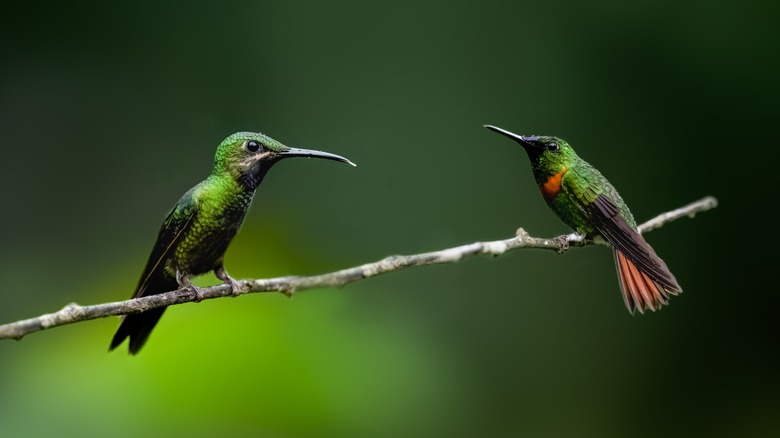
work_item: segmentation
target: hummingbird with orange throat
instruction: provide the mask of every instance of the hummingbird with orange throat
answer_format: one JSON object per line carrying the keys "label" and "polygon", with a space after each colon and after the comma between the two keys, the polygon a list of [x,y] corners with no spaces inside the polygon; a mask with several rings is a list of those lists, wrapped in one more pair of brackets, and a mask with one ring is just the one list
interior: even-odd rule
{"label": "hummingbird with orange throat", "polygon": [[625,304],[630,313],[658,310],[668,303],[670,296],[681,293],[682,289],[664,261],[660,258],[639,232],[633,216],[628,207],[611,183],[595,168],[578,156],[570,145],[560,138],[549,136],[522,136],[492,125],[484,126],[513,140],[523,146],[528,155],[536,182],[546,203],[563,222],[588,239],[601,238],[612,247],[620,286]]}

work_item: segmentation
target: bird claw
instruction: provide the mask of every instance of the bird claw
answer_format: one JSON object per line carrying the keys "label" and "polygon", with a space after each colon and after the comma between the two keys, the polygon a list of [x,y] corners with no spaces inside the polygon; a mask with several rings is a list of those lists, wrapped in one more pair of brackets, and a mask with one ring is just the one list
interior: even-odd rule
{"label": "bird claw", "polygon": [[228,277],[228,280],[224,282],[229,285],[230,285],[231,289],[231,293],[232,297],[237,297],[242,294],[242,290],[240,286],[236,280],[231,277]]}
{"label": "bird claw", "polygon": [[215,276],[231,287],[231,294],[234,298],[238,296],[243,292],[241,287],[236,280],[229,276],[223,266],[220,266],[214,270]]}
{"label": "bird claw", "polygon": [[190,275],[184,272],[177,270],[176,275],[176,279],[180,287],[179,291],[188,292],[194,295],[194,302],[201,302],[205,297],[201,289],[196,286],[192,283],[190,279]]}
{"label": "bird claw", "polygon": [[569,248],[570,244],[569,245],[569,240],[567,235],[562,235],[552,239],[558,243],[558,247],[557,252],[558,254],[562,254],[566,252]]}
{"label": "bird claw", "polygon": [[202,301],[205,297],[205,296],[201,289],[193,284],[189,284],[180,289],[181,290],[189,293],[193,295],[194,299],[193,301],[198,303]]}

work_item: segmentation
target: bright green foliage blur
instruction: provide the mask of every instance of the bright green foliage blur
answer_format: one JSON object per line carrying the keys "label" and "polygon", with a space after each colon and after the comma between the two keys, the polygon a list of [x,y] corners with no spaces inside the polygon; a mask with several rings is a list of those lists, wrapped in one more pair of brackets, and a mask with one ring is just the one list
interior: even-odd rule
{"label": "bright green foliage blur", "polygon": [[[0,16],[0,323],[57,310],[68,303],[91,304],[130,298],[163,218],[180,195],[209,174],[218,142],[235,131],[261,131],[290,146],[323,150],[351,158],[357,168],[316,160],[286,160],[273,168],[261,186],[243,228],[228,251],[225,266],[236,279],[322,273],[402,253],[407,254],[511,236],[520,225],[534,235],[549,236],[570,232],[542,202],[522,148],[482,128],[487,122],[520,133],[563,137],[618,188],[639,222],[709,194],[720,198],[719,209],[654,230],[647,237],[686,291],[658,313],[632,317],[625,311],[609,249],[576,247],[564,255],[530,250],[399,272],[337,289],[308,291],[291,298],[265,293],[171,307],[138,357],[106,351],[119,319],[109,318],[33,334],[21,342],[0,341],[0,437],[270,436],[275,437],[520,436],[777,436],[780,399],[776,329],[777,287],[770,278],[776,255],[770,209],[777,142],[779,8],[770,2],[454,2],[293,2],[195,3],[5,5]],[[197,280],[202,285],[218,282],[210,274]]]}

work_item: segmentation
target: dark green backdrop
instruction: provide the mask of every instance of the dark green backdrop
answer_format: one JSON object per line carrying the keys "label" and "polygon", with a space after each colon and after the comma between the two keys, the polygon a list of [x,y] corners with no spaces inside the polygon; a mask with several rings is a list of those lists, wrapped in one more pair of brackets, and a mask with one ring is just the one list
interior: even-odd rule
{"label": "dark green backdrop", "polygon": [[[0,18],[0,323],[53,311],[70,302],[89,304],[129,298],[162,219],[179,195],[208,174],[217,143],[235,130],[260,130],[292,146],[321,149],[350,157],[359,167],[293,159],[275,166],[258,192],[252,210],[226,258],[227,269],[238,278],[320,273],[375,260],[390,254],[427,251],[475,241],[510,237],[520,225],[536,236],[553,236],[569,231],[546,208],[534,185],[522,148],[481,128],[487,122],[521,133],[563,136],[616,184],[640,221],[711,193],[722,201],[718,210],[656,230],[647,236],[686,290],[659,314],[629,317],[620,297],[610,251],[603,248],[575,249],[564,255],[530,250],[401,272],[336,289],[306,292],[291,299],[266,293],[171,308],[140,356],[105,352],[118,318],[88,322],[32,335],[22,342],[0,341],[0,436],[8,436],[238,436],[311,437],[444,436],[754,436],[777,433],[780,405],[775,314],[778,288],[769,267],[777,240],[761,205],[776,204],[769,183],[777,162],[778,10],[767,2],[467,2],[270,1],[266,2],[105,5],[3,5]],[[210,274],[198,284],[217,282]]]}

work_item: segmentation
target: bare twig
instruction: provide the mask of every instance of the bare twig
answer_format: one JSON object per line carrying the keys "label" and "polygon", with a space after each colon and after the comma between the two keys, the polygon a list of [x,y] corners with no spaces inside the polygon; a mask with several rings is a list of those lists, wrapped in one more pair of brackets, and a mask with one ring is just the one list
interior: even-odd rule
{"label": "bare twig", "polygon": [[640,232],[643,233],[659,228],[667,223],[686,216],[693,218],[697,213],[713,209],[719,204],[715,197],[709,196],[695,202],[671,211],[663,213],[638,226]]}
{"label": "bare twig", "polygon": [[[569,246],[585,246],[593,243],[576,234],[571,234],[550,238],[531,237],[521,227],[513,238],[486,242],[477,242],[433,252],[405,256],[399,255],[387,257],[379,261],[320,275],[306,276],[291,276],[268,279],[247,280],[239,281],[240,290],[235,293],[225,284],[202,288],[203,299],[209,299],[234,296],[238,294],[269,292],[281,292],[289,296],[298,291],[344,285],[382,274],[412,267],[456,262],[466,257],[481,254],[500,255],[508,251],[520,248],[532,248],[552,250],[561,253],[566,251]],[[0,339],[19,339],[28,334],[59,326],[103,317],[143,312],[150,309],[196,301],[198,297],[193,292],[177,290],[161,294],[123,301],[84,306],[73,303],[56,312],[16,322],[0,325]],[[709,210],[717,206],[717,200],[713,197],[706,197],[697,201],[672,211],[663,213],[639,226],[641,232],[650,231],[685,216],[693,217],[697,213]]]}

